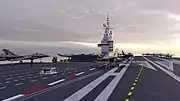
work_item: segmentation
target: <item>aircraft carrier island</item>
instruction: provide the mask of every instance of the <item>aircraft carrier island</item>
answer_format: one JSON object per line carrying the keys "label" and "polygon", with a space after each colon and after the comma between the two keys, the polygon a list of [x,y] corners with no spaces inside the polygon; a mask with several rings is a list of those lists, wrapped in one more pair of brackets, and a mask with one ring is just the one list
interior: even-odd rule
{"label": "aircraft carrier island", "polygon": [[110,25],[110,20],[108,16],[106,22],[103,26],[105,30],[103,37],[100,44],[97,45],[101,48],[101,54],[97,55],[92,54],[90,55],[70,55],[70,56],[59,54],[57,55],[68,57],[71,61],[67,62],[43,63],[33,63],[33,60],[50,56],[43,54],[26,55],[24,56],[18,55],[6,49],[2,50],[6,53],[0,56],[1,61],[22,61],[27,59],[31,59],[31,63],[19,63],[0,65],[0,100],[3,101],[180,101],[180,58],[174,57],[172,55],[168,54],[147,53],[142,55],[136,56],[130,53],[118,53],[114,51],[113,47],[114,45],[112,28]]}

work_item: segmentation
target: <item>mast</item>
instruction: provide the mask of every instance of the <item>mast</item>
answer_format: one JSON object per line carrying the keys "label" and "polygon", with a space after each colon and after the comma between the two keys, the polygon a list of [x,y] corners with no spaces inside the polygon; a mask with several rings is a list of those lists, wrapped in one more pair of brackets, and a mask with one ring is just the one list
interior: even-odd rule
{"label": "mast", "polygon": [[113,52],[113,42],[114,44],[113,37],[113,33],[111,29],[113,29],[110,25],[110,21],[109,14],[107,14],[106,19],[106,23],[104,24],[103,25],[104,30],[105,28],[104,32],[103,37],[100,44],[98,44],[98,47],[101,47],[101,54],[104,55],[108,55]]}

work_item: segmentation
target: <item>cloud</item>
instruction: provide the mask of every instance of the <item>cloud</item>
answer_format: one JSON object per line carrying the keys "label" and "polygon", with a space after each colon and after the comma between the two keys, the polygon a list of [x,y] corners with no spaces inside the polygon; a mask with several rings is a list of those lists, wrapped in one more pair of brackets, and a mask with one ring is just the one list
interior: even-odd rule
{"label": "cloud", "polygon": [[176,21],[177,22],[179,22],[180,20],[180,15],[175,14],[171,13],[167,14],[168,17]]}
{"label": "cloud", "polygon": [[6,48],[13,50],[15,50],[17,52],[22,53],[20,52],[26,53],[41,52],[53,54],[62,53],[60,52],[65,53],[78,53],[76,54],[81,53],[89,53],[90,50],[92,54],[94,51],[95,53],[99,53],[98,52],[99,49],[96,47],[97,43],[87,43],[81,42],[65,41],[48,41],[50,42],[44,41],[39,42],[37,41],[14,41],[0,40],[0,47],[1,49]]}
{"label": "cloud", "polygon": [[[39,46],[43,47],[42,49],[48,48],[46,50],[59,49],[63,47],[70,47],[66,49],[71,49],[73,46],[73,50],[77,50],[84,49],[88,51],[93,50],[96,43],[100,42],[103,33],[102,24],[106,19],[105,17],[108,11],[111,19],[111,23],[114,27],[113,32],[114,30],[115,42],[120,43],[118,47],[122,49],[125,48],[136,53],[150,50],[165,51],[170,52],[169,48],[176,48],[178,38],[173,37],[179,35],[180,7],[180,1],[178,0],[115,0],[112,1],[108,0],[78,0],[74,1],[70,0],[18,0],[14,1],[4,0],[0,0],[0,39],[6,41],[10,41],[0,45],[2,49],[4,47],[8,44],[10,48],[16,46],[21,45],[20,49],[24,49],[30,45],[33,49],[33,46],[37,48]],[[160,48],[156,45],[161,43],[165,44],[172,43],[168,46],[164,46]],[[150,43],[155,45],[151,45],[156,49],[149,49],[148,44]],[[73,44],[67,43],[62,42],[73,42]],[[143,47],[136,49],[132,47]],[[99,51],[98,47],[96,51]]]}

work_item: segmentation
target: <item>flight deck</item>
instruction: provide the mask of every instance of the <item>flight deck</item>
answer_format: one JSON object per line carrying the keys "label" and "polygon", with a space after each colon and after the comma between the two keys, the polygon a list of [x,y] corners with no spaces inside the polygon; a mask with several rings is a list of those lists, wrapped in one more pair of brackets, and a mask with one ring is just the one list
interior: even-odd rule
{"label": "flight deck", "polygon": [[[4,65],[0,66],[1,73],[0,74],[0,100],[5,101],[68,101],[179,101],[180,99],[180,76],[179,78],[180,70],[180,63],[179,59],[175,58],[166,59],[149,56],[136,56],[127,61],[121,61],[118,67],[110,69],[103,69],[103,62],[92,63],[94,62],[82,62],[56,63],[58,64],[50,63],[35,64],[31,67],[27,64]],[[56,67],[58,72],[57,74],[48,75],[40,74],[40,70],[45,67]]]}

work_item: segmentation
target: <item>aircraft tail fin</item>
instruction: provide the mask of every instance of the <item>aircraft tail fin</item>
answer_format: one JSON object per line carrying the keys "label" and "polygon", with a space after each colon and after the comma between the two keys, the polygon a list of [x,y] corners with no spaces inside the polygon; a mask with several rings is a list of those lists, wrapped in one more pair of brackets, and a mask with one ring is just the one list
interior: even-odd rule
{"label": "aircraft tail fin", "polygon": [[6,54],[4,55],[13,55],[18,56],[18,55],[14,53],[7,49],[3,49],[2,51]]}
{"label": "aircraft tail fin", "polygon": [[125,55],[126,55],[123,50],[122,49],[122,54]]}

